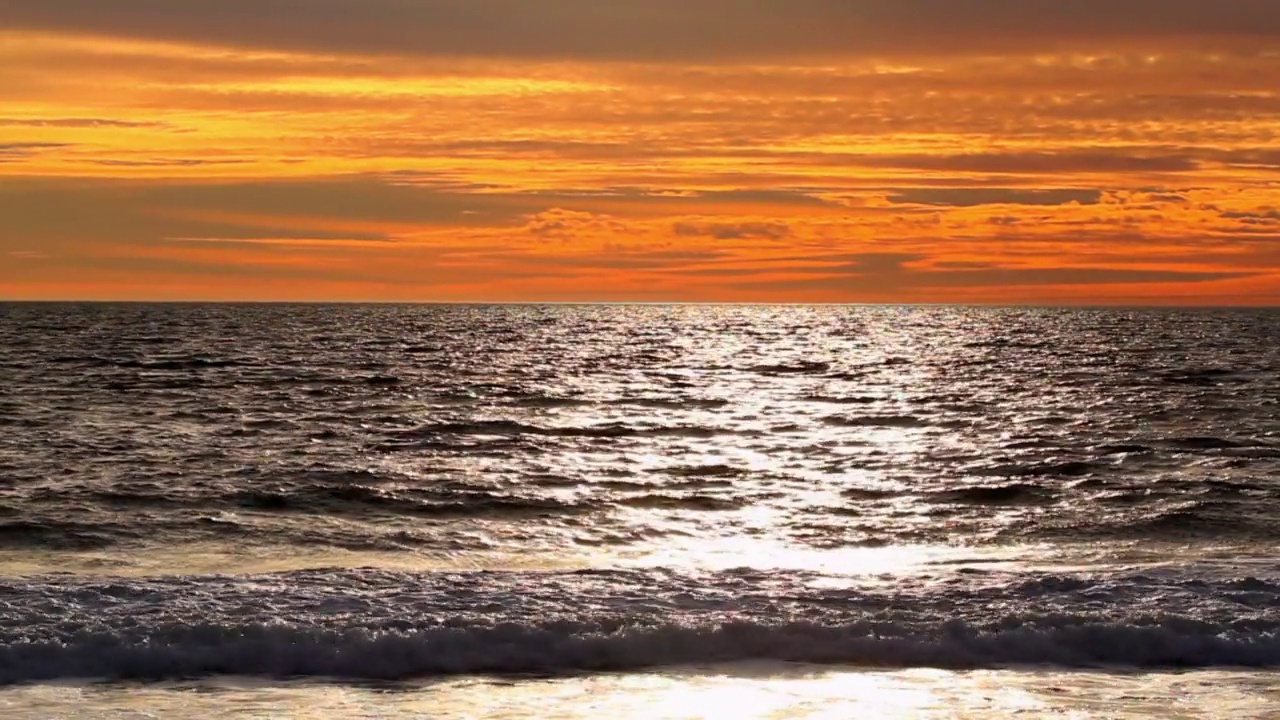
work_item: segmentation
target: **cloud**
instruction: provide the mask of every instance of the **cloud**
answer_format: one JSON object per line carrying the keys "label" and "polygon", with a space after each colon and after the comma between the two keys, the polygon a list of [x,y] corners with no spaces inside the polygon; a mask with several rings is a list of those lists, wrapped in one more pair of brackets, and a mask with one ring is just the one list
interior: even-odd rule
{"label": "cloud", "polygon": [[225,159],[215,160],[191,158],[159,158],[155,159],[138,160],[120,159],[104,159],[88,160],[92,164],[110,167],[129,167],[144,168],[167,167],[193,167],[209,165],[227,165],[252,163],[252,160],[244,159]]}
{"label": "cloud", "polygon": [[147,128],[170,127],[167,123],[147,121],[131,121],[101,118],[76,118],[72,117],[26,118],[0,117],[0,127],[74,128]]}
{"label": "cloud", "polygon": [[370,237],[366,234],[363,238],[343,238],[332,236],[317,238],[292,237],[284,238],[259,238],[243,237],[231,238],[209,237],[163,237],[164,242],[234,247],[247,246],[271,246],[291,248],[328,248],[343,247],[366,248],[389,247],[397,245],[397,241],[389,237],[384,238]]}
{"label": "cloud", "polygon": [[1079,151],[1057,152],[998,152],[955,154],[916,154],[832,156],[823,161],[867,167],[894,168],[964,172],[1020,174],[1151,172],[1190,172],[1201,168],[1200,162],[1188,153],[1163,154],[1155,153],[1142,155],[1120,152]]}
{"label": "cloud", "polygon": [[763,188],[761,189],[748,189],[703,191],[689,195],[687,199],[694,202],[701,201],[730,204],[748,204],[808,206],[812,207],[833,206],[831,202],[816,196],[812,189]]}
{"label": "cloud", "polygon": [[528,199],[545,198],[550,205],[573,209],[593,210],[592,206],[604,203],[643,212],[689,212],[691,208],[726,208],[741,212],[743,208],[756,208],[764,206],[780,209],[791,208],[798,210],[837,209],[838,205],[817,195],[818,191],[814,189],[777,187],[756,189],[752,188],[728,190],[693,190],[640,186],[614,186],[592,189],[563,188],[554,190],[535,190],[524,194]]}
{"label": "cloud", "polygon": [[37,153],[64,148],[73,146],[68,143],[42,142],[17,142],[15,143],[0,143],[0,162],[21,160]]}
{"label": "cloud", "polygon": [[673,227],[674,234],[684,237],[708,237],[720,240],[747,239],[758,239],[779,240],[789,237],[793,232],[787,224],[778,222],[751,222],[729,223],[722,222],[704,223],[678,222]]}
{"label": "cloud", "polygon": [[932,267],[942,270],[987,270],[997,268],[997,264],[989,262],[973,261],[937,261],[932,263]]}
{"label": "cloud", "polygon": [[0,0],[0,26],[18,30],[58,31],[330,53],[675,61],[843,55],[896,56],[924,53],[990,52],[1005,49],[1045,52],[1071,45],[1095,45],[1101,42],[1156,42],[1198,37],[1218,47],[1238,47],[1251,40],[1269,42],[1280,36],[1280,6],[1272,0],[1075,0],[1071,2],[1030,2],[1020,0],[755,0],[341,0],[55,0]]}
{"label": "cloud", "polygon": [[892,203],[961,207],[970,207],[988,205],[1011,205],[1052,206],[1073,203],[1084,205],[1095,205],[1101,202],[1104,194],[1102,190],[1088,189],[1022,189],[1000,188],[920,188],[899,190],[886,196]]}
{"label": "cloud", "polygon": [[891,274],[899,274],[907,271],[905,267],[907,263],[917,262],[929,256],[917,253],[872,252],[868,253],[857,253],[846,256],[848,263],[843,267],[844,271],[854,274],[884,273]]}
{"label": "cloud", "polygon": [[168,237],[239,239],[261,238],[379,240],[397,232],[468,228],[527,234],[545,239],[592,235],[631,235],[631,219],[741,212],[743,206],[808,209],[829,205],[798,190],[663,192],[656,188],[521,190],[466,182],[427,173],[281,179],[175,180],[118,180],[79,178],[8,178],[0,195],[0,247],[7,239],[38,242],[156,241]]}
{"label": "cloud", "polygon": [[1238,226],[1221,228],[1227,232],[1244,233],[1259,233],[1264,234],[1276,232],[1280,227],[1280,211],[1272,208],[1265,208],[1260,210],[1251,212],[1243,211],[1229,211],[1220,213],[1222,218],[1236,221]]}
{"label": "cloud", "polygon": [[1017,286],[1118,284],[1185,282],[1201,282],[1248,277],[1254,273],[1219,271],[1192,271],[1128,268],[1072,267],[1053,267],[1049,268],[994,268],[937,272],[923,272],[909,275],[906,284],[914,287]]}
{"label": "cloud", "polygon": [[860,292],[900,292],[906,290],[992,288],[1007,290],[1011,288],[1042,288],[1046,286],[1077,286],[1167,283],[1198,283],[1254,277],[1260,273],[1240,271],[1192,271],[1132,268],[1088,267],[995,267],[984,263],[944,265],[940,263],[929,269],[903,267],[905,263],[917,257],[888,255],[879,260],[857,261],[833,268],[806,270],[804,276],[782,280],[762,280],[739,284],[740,289],[774,290],[794,292],[831,291]]}
{"label": "cloud", "polygon": [[668,250],[611,248],[606,251],[571,255],[518,253],[507,253],[503,258],[519,264],[531,266],[545,266],[594,270],[654,270],[665,271],[700,266],[706,263],[719,261],[729,257],[726,253],[710,250]]}
{"label": "cloud", "polygon": [[1255,220],[1267,220],[1280,221],[1280,210],[1273,208],[1263,208],[1255,212],[1229,211],[1221,213],[1221,217],[1234,219]]}
{"label": "cloud", "polygon": [[378,240],[387,238],[389,229],[427,225],[454,227],[497,222],[515,225],[521,216],[543,203],[521,202],[519,197],[494,197],[420,187],[391,185],[371,178],[351,177],[330,179],[202,181],[133,181],[67,178],[5,178],[0,198],[0,216],[6,220],[0,228],[0,249],[7,243],[92,247],[101,244],[158,242],[167,237],[346,239]]}
{"label": "cloud", "polygon": [[550,240],[570,240],[578,237],[599,238],[628,232],[626,225],[607,215],[588,212],[568,210],[561,208],[553,208],[546,211],[528,216],[525,228],[526,232],[541,239]]}

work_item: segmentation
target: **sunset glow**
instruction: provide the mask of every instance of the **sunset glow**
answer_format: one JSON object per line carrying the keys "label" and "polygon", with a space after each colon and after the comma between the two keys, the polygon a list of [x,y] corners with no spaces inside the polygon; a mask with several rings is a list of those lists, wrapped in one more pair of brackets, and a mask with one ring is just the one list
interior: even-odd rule
{"label": "sunset glow", "polygon": [[1269,304],[1280,301],[1280,5],[1269,0],[1057,3],[872,0],[768,2],[339,0],[169,1],[0,0],[0,298],[497,301],[1055,302]]}

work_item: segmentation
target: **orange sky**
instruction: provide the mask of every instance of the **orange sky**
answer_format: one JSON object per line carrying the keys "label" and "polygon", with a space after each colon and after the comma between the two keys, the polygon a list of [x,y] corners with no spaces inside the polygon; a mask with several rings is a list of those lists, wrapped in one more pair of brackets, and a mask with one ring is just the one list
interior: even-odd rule
{"label": "orange sky", "polygon": [[551,300],[1271,304],[1280,302],[1280,1],[1125,0],[1042,3],[1010,0],[224,0],[0,0],[0,299]]}

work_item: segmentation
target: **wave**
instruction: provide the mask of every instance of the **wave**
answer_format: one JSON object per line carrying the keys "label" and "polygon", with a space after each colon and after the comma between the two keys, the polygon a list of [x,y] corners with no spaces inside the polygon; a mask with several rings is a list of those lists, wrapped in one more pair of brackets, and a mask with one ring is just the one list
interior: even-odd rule
{"label": "wave", "polygon": [[745,469],[722,464],[707,464],[703,465],[686,466],[673,468],[666,471],[670,475],[678,477],[689,478],[738,478],[748,474]]}
{"label": "wave", "polygon": [[884,402],[884,398],[872,396],[839,396],[820,394],[810,394],[799,398],[805,402],[809,402],[826,404],[849,405],[870,405]]}
{"label": "wave", "polygon": [[977,476],[1018,477],[1070,478],[1083,477],[1099,471],[1100,466],[1092,462],[1071,460],[1059,462],[1011,463],[1006,464],[978,466],[970,469],[969,474]]}
{"label": "wave", "polygon": [[1098,452],[1104,455],[1137,454],[1144,454],[1154,452],[1154,448],[1147,445],[1132,443],[1115,443],[1100,445],[1094,448]]}
{"label": "wave", "polygon": [[764,375],[812,375],[828,373],[831,369],[830,363],[818,361],[801,361],[793,363],[785,363],[763,364],[748,367],[748,371]]}
{"label": "wave", "polygon": [[841,416],[832,416],[823,418],[823,422],[828,425],[843,427],[871,427],[902,428],[906,429],[927,427],[928,423],[920,418],[909,415],[874,415],[849,417]]}
{"label": "wave", "polygon": [[1247,382],[1249,378],[1241,376],[1240,371],[1224,368],[1201,368],[1166,372],[1157,376],[1166,383],[1197,386],[1212,386],[1227,383]]}
{"label": "wave", "polygon": [[61,520],[32,518],[24,520],[0,523],[0,548],[39,548],[63,550],[89,550],[105,548],[114,544],[119,537],[137,537],[140,532],[126,529],[114,524],[95,525]]}
{"label": "wave", "polygon": [[1184,495],[1175,491],[1154,493],[1139,489],[1130,491],[1116,491],[1094,498],[1094,502],[1112,506],[1111,510],[1093,513],[1087,519],[1066,517],[1058,522],[1050,521],[1031,529],[1029,535],[1074,541],[1160,541],[1181,543],[1197,541],[1273,543],[1276,537],[1275,523],[1270,515],[1257,513],[1257,502],[1239,490],[1210,489],[1198,496],[1209,499],[1186,501]]}
{"label": "wave", "polygon": [[[387,480],[372,473],[347,472],[316,473],[317,478],[330,478],[330,482],[281,482],[262,487],[224,486],[200,493],[178,492],[154,483],[86,492],[84,497],[115,510],[133,511],[143,509],[195,512],[204,515],[221,511],[251,511],[262,514],[330,515],[363,518],[393,516],[439,518],[476,517],[499,518],[529,514],[565,515],[607,508],[609,504],[584,500],[571,502],[553,497],[504,493],[453,482],[437,482],[425,487],[380,486],[379,480]],[[59,522],[39,523],[0,524],[0,544],[53,545],[110,545],[123,528],[116,526],[84,526]],[[534,485],[578,485],[578,481],[559,479],[549,483],[545,477]]]}
{"label": "wave", "polygon": [[172,371],[181,370],[215,369],[251,366],[251,362],[241,359],[196,357],[151,359],[114,359],[93,355],[83,356],[63,356],[52,358],[49,362],[55,364],[71,364],[107,368]]}
{"label": "wave", "polygon": [[880,500],[899,497],[906,493],[906,491],[885,489],[863,488],[850,488],[845,490],[841,491],[841,495],[848,498],[856,500]]}
{"label": "wave", "polygon": [[594,401],[577,398],[540,395],[527,395],[511,397],[508,402],[517,407],[536,409],[552,409],[585,407],[593,405]]}
{"label": "wave", "polygon": [[269,575],[88,579],[59,576],[0,582],[0,684],[80,678],[165,680],[215,675],[364,679],[405,679],[466,674],[560,674],[755,660],[882,667],[998,668],[1018,666],[1168,668],[1219,667],[1280,667],[1280,584],[1259,578],[1154,577],[1135,574],[1106,576],[1013,574],[969,569],[940,584],[926,578],[892,586],[818,589],[808,573],[740,570],[704,574],[658,569],[554,572],[415,573],[367,569],[298,571]]}
{"label": "wave", "polygon": [[397,436],[410,439],[427,439],[442,436],[536,436],[582,438],[611,438],[667,436],[701,438],[709,438],[725,432],[717,428],[694,426],[634,426],[621,423],[611,423],[594,426],[547,427],[508,420],[476,421],[426,424],[410,431],[396,434]]}
{"label": "wave", "polygon": [[1168,444],[1177,449],[1194,450],[1218,450],[1239,449],[1255,446],[1243,442],[1212,436],[1197,436],[1176,438],[1169,440]]}
{"label": "wave", "polygon": [[564,623],[539,626],[513,625],[400,632],[341,631],[268,624],[169,626],[155,629],[144,639],[131,641],[114,633],[85,634],[70,643],[24,642],[0,648],[0,684],[66,679],[169,680],[216,675],[282,678],[317,677],[357,680],[403,680],[463,674],[560,674],[635,670],[667,666],[758,660],[898,668],[923,667],[967,669],[1049,665],[1062,668],[1130,667],[1139,668],[1272,667],[1280,665],[1280,636],[1274,632],[1255,634],[1232,632],[1215,626],[1189,627],[1177,622],[1140,626],[1109,623],[1065,624],[1057,627],[1021,627],[989,632],[959,621],[942,624],[929,634],[902,633],[868,623],[832,627],[809,623],[767,625],[739,621],[704,627],[673,625],[622,628],[610,631]]}
{"label": "wave", "polygon": [[655,409],[688,410],[713,410],[720,409],[730,406],[730,401],[718,399],[704,399],[683,397],[667,399],[663,398],[642,397],[640,398],[625,398],[618,400],[616,404]]}
{"label": "wave", "polygon": [[967,349],[1005,349],[1028,350],[1037,350],[1046,348],[1052,345],[1047,342],[1026,341],[1001,338],[987,340],[970,342],[963,345]]}
{"label": "wave", "polygon": [[390,492],[363,486],[323,486],[291,491],[243,491],[235,496],[237,506],[247,509],[282,512],[325,512],[337,514],[367,514],[371,512],[426,517],[485,517],[540,513],[562,513],[588,511],[597,507],[590,503],[573,503],[546,497],[541,498],[513,496],[481,491],[434,491],[426,490]]}
{"label": "wave", "polygon": [[987,504],[995,505],[1006,504],[1023,504],[1049,502],[1054,499],[1053,493],[1042,486],[1022,483],[1008,485],[988,486],[975,486],[931,494],[927,496],[930,501],[944,503]]}
{"label": "wave", "polygon": [[405,382],[402,378],[392,375],[370,375],[366,376],[361,376],[355,379],[364,384],[374,386],[394,386],[403,384]]}
{"label": "wave", "polygon": [[1249,511],[1249,503],[1240,501],[1208,500],[1188,503],[1182,506],[1148,514],[1115,527],[1105,525],[1098,528],[1118,537],[1185,539],[1201,537],[1216,538],[1251,538],[1270,540],[1275,538],[1275,523],[1268,517],[1255,517]]}
{"label": "wave", "polygon": [[682,495],[655,493],[621,498],[617,502],[621,505],[644,509],[684,509],[708,511],[721,511],[741,509],[752,501],[750,497],[732,498],[702,494]]}

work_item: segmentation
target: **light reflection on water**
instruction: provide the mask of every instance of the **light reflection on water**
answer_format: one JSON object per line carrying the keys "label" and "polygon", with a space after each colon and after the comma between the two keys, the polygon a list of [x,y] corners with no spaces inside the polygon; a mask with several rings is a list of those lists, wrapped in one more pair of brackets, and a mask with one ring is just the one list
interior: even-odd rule
{"label": "light reflection on water", "polygon": [[[1280,314],[1232,312],[1039,311],[960,308],[366,308],[142,306],[110,309],[36,308],[0,327],[0,365],[9,370],[3,417],[20,431],[0,434],[3,559],[0,676],[22,681],[79,677],[187,677],[211,673],[399,678],[483,672],[647,668],[690,662],[764,658],[901,667],[997,668],[1036,662],[1062,667],[1263,667],[1280,662],[1280,573],[1273,556],[1280,507],[1279,345]],[[544,697],[564,698],[564,717],[719,711],[733,699],[778,716],[868,715],[881,706],[928,717],[936,705],[996,716],[1022,706],[1072,715],[1091,694],[1072,691],[1062,705],[1045,678],[1138,707],[1157,707],[1184,690],[1206,709],[1231,697],[1156,676],[901,673],[657,674],[500,683],[464,679],[393,697],[411,711],[546,718]],[[366,690],[267,685],[259,695],[84,691],[141,703],[211,697],[269,716],[393,702]],[[437,663],[439,630],[462,625],[462,664]],[[511,663],[510,640],[493,629],[516,627],[527,641]],[[266,637],[265,650],[243,651],[242,639]]]}
{"label": "light reflection on water", "polygon": [[258,683],[233,679],[192,685],[150,686],[38,686],[0,690],[0,712],[12,720],[58,717],[117,719],[152,717],[296,718],[300,720],[401,717],[440,720],[501,718],[505,720],[722,720],[922,719],[1001,720],[1031,717],[1128,720],[1222,718],[1266,720],[1280,712],[1280,678],[1273,674],[1225,671],[1161,674],[1025,671],[952,672],[937,670],[866,672],[764,664],[647,673],[539,680],[469,678],[421,686],[368,686]]}
{"label": "light reflection on water", "polygon": [[0,447],[20,481],[0,489],[0,505],[22,508],[27,517],[6,536],[18,549],[117,549],[130,557],[186,544],[349,550],[422,555],[425,564],[456,553],[572,558],[664,552],[662,546],[765,538],[810,549],[932,545],[1006,545],[1221,537],[1269,542],[1276,495],[1267,481],[1280,458],[1276,442],[1277,315],[1272,313],[1080,311],[958,308],[756,307],[132,307],[25,309],[0,327],[0,364],[11,370],[6,411],[27,430],[0,436]]}

